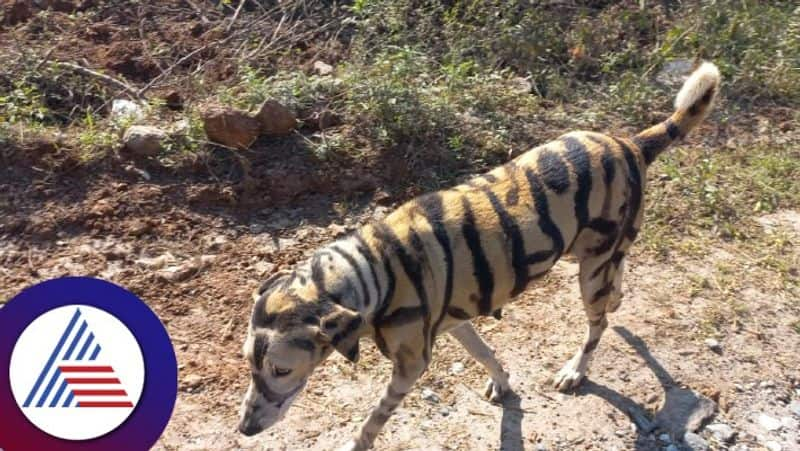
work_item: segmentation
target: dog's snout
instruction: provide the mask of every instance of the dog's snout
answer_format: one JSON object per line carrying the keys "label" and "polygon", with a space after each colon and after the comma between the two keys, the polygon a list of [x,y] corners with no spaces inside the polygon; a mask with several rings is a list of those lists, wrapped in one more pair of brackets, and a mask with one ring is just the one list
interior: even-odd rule
{"label": "dog's snout", "polygon": [[252,436],[257,434],[262,431],[258,426],[253,424],[249,422],[241,422],[238,428],[240,433],[246,436]]}

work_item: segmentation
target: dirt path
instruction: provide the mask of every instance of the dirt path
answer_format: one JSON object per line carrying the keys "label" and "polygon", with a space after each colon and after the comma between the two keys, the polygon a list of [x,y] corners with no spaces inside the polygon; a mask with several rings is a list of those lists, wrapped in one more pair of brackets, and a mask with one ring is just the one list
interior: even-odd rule
{"label": "dirt path", "polygon": [[[486,374],[450,337],[439,338],[432,367],[379,437],[377,449],[661,449],[684,436],[681,424],[669,436],[647,425],[660,412],[677,408],[687,388],[711,398],[717,411],[711,423],[725,423],[737,434],[724,446],[707,427],[698,434],[715,449],[800,449],[800,376],[798,302],[776,274],[756,264],[733,245],[721,245],[706,256],[675,255],[657,260],[641,252],[633,255],[625,276],[626,296],[596,354],[588,379],[575,393],[561,394],[549,388],[548,379],[579,346],[585,321],[578,298],[575,263],[564,262],[505,311],[504,320],[482,319],[478,326],[511,373],[516,396],[508,399],[503,407],[490,404],[480,396]],[[305,209],[267,210],[236,215],[224,210],[192,208],[180,202],[175,186],[102,181],[86,189],[57,184],[50,193],[36,194],[36,184],[6,185],[6,200],[29,199],[3,221],[4,240],[0,241],[0,298],[6,299],[35,281],[67,274],[95,275],[122,284],[143,297],[165,321],[179,355],[180,393],[174,416],[157,449],[331,449],[347,440],[379,397],[389,377],[389,366],[370,343],[357,367],[335,356],[317,372],[284,421],[271,430],[249,440],[236,432],[238,403],[248,378],[240,349],[250,308],[249,292],[273,266],[291,262],[319,244],[382,212],[379,206],[352,207],[347,214],[336,213],[329,199],[308,199]],[[771,232],[798,239],[795,211],[764,219]],[[709,350],[708,337],[719,341],[719,353]],[[435,392],[435,399],[422,399],[422,388]],[[796,246],[789,261],[798,261],[800,253]]]}

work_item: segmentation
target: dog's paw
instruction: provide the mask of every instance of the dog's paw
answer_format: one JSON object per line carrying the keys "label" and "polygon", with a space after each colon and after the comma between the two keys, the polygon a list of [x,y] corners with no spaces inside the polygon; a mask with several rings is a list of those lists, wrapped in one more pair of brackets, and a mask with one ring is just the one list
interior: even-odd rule
{"label": "dog's paw", "polygon": [[489,379],[486,384],[484,396],[491,402],[494,403],[501,404],[503,399],[506,394],[510,389],[507,381],[504,383],[499,383]]}
{"label": "dog's paw", "polygon": [[357,440],[350,440],[345,444],[337,449],[337,451],[362,451],[366,449],[366,448],[361,447],[356,441]]}
{"label": "dog's paw", "polygon": [[570,360],[553,378],[553,386],[559,391],[564,392],[576,388],[582,381],[585,376],[585,372],[580,370]]}

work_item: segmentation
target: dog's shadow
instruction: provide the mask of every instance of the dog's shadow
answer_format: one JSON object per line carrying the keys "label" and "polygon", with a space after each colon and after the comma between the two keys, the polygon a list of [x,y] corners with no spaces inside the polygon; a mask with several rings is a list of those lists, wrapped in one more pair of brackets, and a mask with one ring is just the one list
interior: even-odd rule
{"label": "dog's shadow", "polygon": [[[629,417],[637,427],[637,435],[634,450],[641,451],[653,449],[654,443],[648,437],[658,426],[648,413],[645,407],[613,389],[587,379],[573,393],[578,396],[598,396]],[[652,354],[643,340],[623,327],[616,327],[612,329],[629,344],[645,362],[654,374],[663,388],[665,400],[659,412],[673,411],[676,404],[684,403],[689,390],[679,388],[673,378]],[[509,392],[503,401],[503,410],[500,439],[500,451],[516,451],[525,449],[522,433],[522,424],[525,411],[521,407],[521,400],[515,393]],[[688,415],[676,424],[673,421],[672,430],[673,436],[680,438],[687,430]]]}

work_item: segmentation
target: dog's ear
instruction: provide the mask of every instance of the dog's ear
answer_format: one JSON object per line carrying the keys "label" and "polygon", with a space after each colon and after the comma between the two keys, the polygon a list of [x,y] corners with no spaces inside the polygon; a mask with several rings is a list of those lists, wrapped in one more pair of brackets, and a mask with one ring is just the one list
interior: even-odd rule
{"label": "dog's ear", "polygon": [[320,330],[318,336],[321,342],[331,345],[351,362],[357,362],[359,355],[359,340],[364,326],[362,317],[358,312],[336,305],[331,312],[321,318]]}
{"label": "dog's ear", "polygon": [[291,275],[291,271],[287,269],[281,269],[271,274],[257,289],[253,291],[252,296],[254,301],[257,301],[261,296],[270,291],[281,281],[285,278]]}

